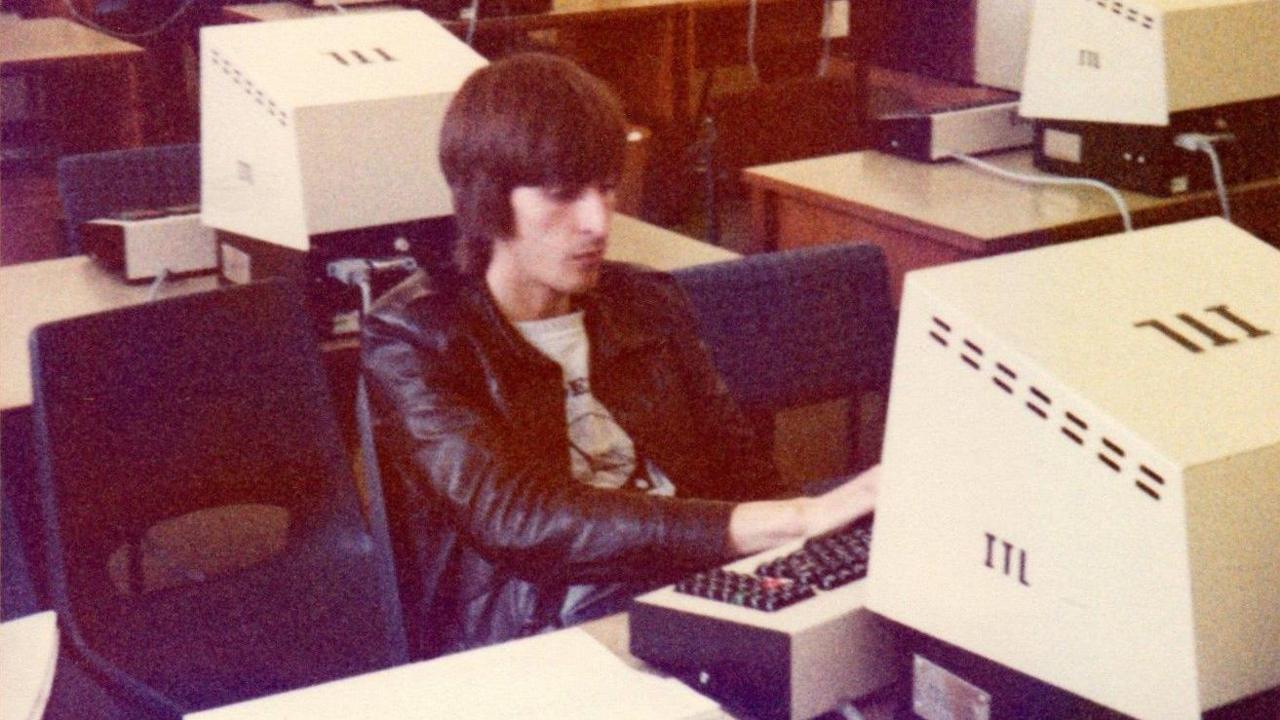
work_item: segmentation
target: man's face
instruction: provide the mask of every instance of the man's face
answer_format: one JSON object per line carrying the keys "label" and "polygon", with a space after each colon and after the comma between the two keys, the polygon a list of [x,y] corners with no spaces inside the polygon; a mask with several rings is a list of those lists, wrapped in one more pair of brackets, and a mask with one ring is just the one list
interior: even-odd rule
{"label": "man's face", "polygon": [[589,289],[595,285],[604,256],[615,200],[614,186],[596,184],[573,190],[550,187],[519,186],[512,191],[513,237],[495,242],[494,260],[506,265],[508,280],[523,288],[526,292],[567,296]]}

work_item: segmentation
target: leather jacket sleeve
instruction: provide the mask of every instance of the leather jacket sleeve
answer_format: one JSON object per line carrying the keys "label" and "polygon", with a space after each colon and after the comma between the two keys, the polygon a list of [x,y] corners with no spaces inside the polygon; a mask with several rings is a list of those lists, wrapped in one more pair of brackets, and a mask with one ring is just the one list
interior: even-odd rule
{"label": "leather jacket sleeve", "polygon": [[722,563],[731,557],[726,538],[731,504],[717,501],[665,498],[592,488],[569,479],[566,464],[553,463],[524,440],[490,398],[484,358],[440,326],[425,330],[430,310],[411,302],[377,310],[366,319],[362,340],[362,359],[375,411],[386,424],[389,451],[396,453],[402,471],[425,490],[422,495],[443,506],[457,534],[493,563],[533,581],[577,583],[658,578]]}

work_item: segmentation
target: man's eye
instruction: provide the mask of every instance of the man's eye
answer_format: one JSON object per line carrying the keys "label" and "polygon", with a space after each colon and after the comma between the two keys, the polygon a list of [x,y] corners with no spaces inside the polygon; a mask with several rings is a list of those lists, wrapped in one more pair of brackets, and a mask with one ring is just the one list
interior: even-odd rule
{"label": "man's eye", "polygon": [[546,195],[553,200],[559,202],[569,202],[575,199],[579,194],[579,190],[563,186],[552,186],[545,190]]}

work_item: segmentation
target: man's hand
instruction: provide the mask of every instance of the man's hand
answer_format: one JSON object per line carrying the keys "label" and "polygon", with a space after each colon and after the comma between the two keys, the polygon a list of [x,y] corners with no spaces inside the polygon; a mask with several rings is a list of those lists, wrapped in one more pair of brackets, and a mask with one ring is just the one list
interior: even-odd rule
{"label": "man's hand", "polygon": [[804,535],[807,537],[824,533],[847,524],[873,510],[882,466],[878,464],[822,495],[811,498],[800,498],[804,503]]}
{"label": "man's hand", "polygon": [[791,540],[816,535],[842,526],[873,510],[881,466],[876,465],[821,496],[744,503],[735,507],[730,517],[729,540],[734,550],[741,554],[751,554],[775,547]]}

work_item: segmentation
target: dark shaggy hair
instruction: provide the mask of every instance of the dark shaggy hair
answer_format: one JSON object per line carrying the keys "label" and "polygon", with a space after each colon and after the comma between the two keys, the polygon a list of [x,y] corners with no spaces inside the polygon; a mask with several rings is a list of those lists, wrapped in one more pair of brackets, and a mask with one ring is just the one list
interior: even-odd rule
{"label": "dark shaggy hair", "polygon": [[453,99],[442,123],[440,153],[442,168],[452,193],[459,236],[453,259],[461,273],[482,274],[488,266],[494,242],[513,233],[513,214],[510,199],[511,191],[520,186],[558,187],[574,191],[592,184],[616,183],[622,171],[625,143],[625,120],[620,100],[607,85],[567,59],[543,53],[524,53],[506,57],[470,75]]}

